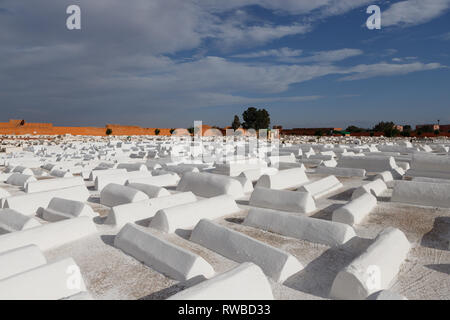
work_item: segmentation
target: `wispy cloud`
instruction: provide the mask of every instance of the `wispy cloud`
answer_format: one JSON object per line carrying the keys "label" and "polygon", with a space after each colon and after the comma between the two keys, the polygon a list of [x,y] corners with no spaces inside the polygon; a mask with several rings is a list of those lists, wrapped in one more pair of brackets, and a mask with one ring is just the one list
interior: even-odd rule
{"label": "wispy cloud", "polygon": [[252,5],[258,5],[267,9],[278,11],[283,13],[300,14],[306,14],[315,11],[319,11],[323,14],[340,14],[366,4],[374,0],[317,0],[313,1],[309,0],[285,0],[281,1],[265,0],[229,0],[225,1],[221,0],[195,0],[193,1],[204,6],[210,10],[220,11]]}
{"label": "wispy cloud", "polygon": [[359,49],[351,49],[347,48],[334,50],[313,52],[308,55],[303,54],[303,50],[294,50],[286,47],[284,48],[259,51],[242,54],[233,55],[234,58],[260,58],[271,57],[280,62],[296,64],[311,63],[329,63],[341,61],[353,57],[358,56],[363,54],[363,51]]}
{"label": "wispy cloud", "polygon": [[358,65],[349,69],[349,73],[355,73],[355,74],[341,78],[340,80],[346,80],[344,81],[366,79],[374,77],[403,75],[415,72],[424,71],[434,70],[446,67],[438,63],[430,63],[426,64],[419,62],[414,63],[404,64],[398,64],[380,63],[369,65]]}
{"label": "wispy cloud", "polygon": [[388,56],[396,54],[399,51],[396,49],[390,48],[392,49],[387,49],[383,50],[382,56]]}
{"label": "wispy cloud", "polygon": [[435,39],[446,41],[450,41],[450,32],[446,32],[448,33],[441,34],[433,37]]}
{"label": "wispy cloud", "polygon": [[358,56],[363,54],[363,51],[359,49],[344,48],[344,49],[333,50],[316,52],[311,55],[306,57],[294,58],[290,58],[284,59],[284,61],[294,63],[328,63],[341,61],[349,58]]}
{"label": "wispy cloud", "polygon": [[286,102],[295,103],[307,101],[312,101],[317,100],[323,98],[322,96],[281,96],[258,98],[247,97],[235,95],[228,94],[212,93],[202,93],[195,96],[196,101],[195,107],[208,107],[232,105],[238,105],[261,104],[267,104],[277,102]]}
{"label": "wispy cloud", "polygon": [[450,7],[450,0],[407,0],[392,4],[388,9],[383,11],[382,16],[382,26],[386,27],[391,26],[411,26],[425,23],[444,14]]}
{"label": "wispy cloud", "polygon": [[417,57],[404,57],[402,58],[398,57],[394,57],[396,58],[392,58],[393,63],[394,62],[399,62],[397,63],[408,61],[416,60],[419,58]]}
{"label": "wispy cloud", "polygon": [[311,31],[311,25],[294,24],[290,25],[273,25],[251,26],[245,26],[229,23],[225,23],[211,27],[214,31],[208,36],[214,39],[219,46],[228,49],[238,46],[243,47],[252,47],[252,46],[265,44],[274,40],[289,36],[304,34]]}
{"label": "wispy cloud", "polygon": [[231,57],[240,58],[251,58],[272,57],[282,58],[291,57],[296,57],[301,55],[303,51],[301,50],[296,50],[285,47],[283,48],[278,49],[264,50],[260,51],[234,55]]}

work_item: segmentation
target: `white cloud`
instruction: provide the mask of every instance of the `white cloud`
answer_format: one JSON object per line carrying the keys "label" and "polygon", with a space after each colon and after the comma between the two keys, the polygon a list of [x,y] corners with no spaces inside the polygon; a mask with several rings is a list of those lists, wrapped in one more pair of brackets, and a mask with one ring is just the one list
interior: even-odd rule
{"label": "white cloud", "polygon": [[341,73],[340,68],[333,66],[309,65],[261,65],[233,62],[223,58],[217,57],[207,57],[197,61],[173,65],[172,67],[167,69],[169,74],[177,82],[173,84],[178,88],[185,88],[191,90],[210,91],[225,92],[229,93],[245,91],[255,93],[270,93],[274,94],[283,92],[287,90],[291,84],[310,80],[325,75],[332,73]]}
{"label": "white cloud", "polygon": [[416,60],[419,58],[417,57],[406,57],[402,58],[396,57],[391,59],[393,60],[391,61],[396,62],[404,62],[405,60],[407,61]]}
{"label": "white cloud", "polygon": [[285,62],[298,63],[304,63],[308,62],[317,63],[328,63],[340,61],[353,57],[358,56],[363,54],[363,50],[355,49],[346,48],[342,49],[316,52],[311,55],[307,57],[295,58],[290,58],[284,59]]}
{"label": "white cloud", "polygon": [[450,32],[446,32],[448,33],[445,33],[435,37],[435,38],[446,41],[450,41]]}
{"label": "white cloud", "polygon": [[353,57],[358,56],[363,54],[363,51],[358,49],[353,49],[347,48],[335,50],[323,51],[314,52],[308,56],[299,57],[304,52],[301,50],[294,50],[287,48],[283,48],[279,49],[265,50],[260,51],[252,52],[244,54],[233,55],[232,57],[239,58],[250,58],[273,57],[282,62],[291,63],[295,64],[298,63],[330,63],[344,60]]}
{"label": "white cloud", "polygon": [[396,54],[399,51],[396,49],[390,48],[392,49],[385,49],[383,53],[382,52],[382,56],[388,56]]}
{"label": "white cloud", "polygon": [[388,9],[383,11],[381,21],[383,27],[394,26],[398,25],[405,26],[418,25],[429,21],[444,14],[450,7],[450,0],[407,0],[392,4]]}
{"label": "white cloud", "polygon": [[194,2],[202,5],[210,10],[217,11],[229,10],[245,6],[254,5],[258,5],[267,9],[278,11],[282,13],[301,14],[306,14],[314,11],[318,11],[323,15],[330,15],[341,14],[351,10],[373,2],[373,0],[313,0],[281,0],[280,1],[268,0],[194,0]]}
{"label": "white cloud", "polygon": [[214,32],[209,34],[209,36],[217,40],[216,43],[220,46],[226,48],[231,48],[237,46],[252,46],[264,44],[274,40],[293,35],[304,34],[310,31],[311,27],[307,25],[294,24],[290,25],[280,25],[274,26],[270,25],[256,26],[244,26],[231,23],[221,23],[212,28]]}
{"label": "white cloud", "polygon": [[62,43],[64,44],[60,44],[47,46],[36,46],[20,48],[0,48],[0,61],[10,61],[6,64],[0,64],[0,69],[10,69],[20,67],[20,68],[27,67],[32,67],[40,64],[51,63],[57,63],[65,60],[68,58],[76,58],[83,54],[85,47],[81,44]]}
{"label": "white cloud", "polygon": [[326,6],[323,10],[323,15],[327,16],[328,15],[336,15],[343,14],[351,10],[367,5],[374,4],[374,0],[330,0],[328,6]]}
{"label": "white cloud", "polygon": [[276,102],[290,102],[294,103],[297,102],[310,101],[317,100],[323,98],[320,96],[291,96],[287,97],[281,96],[261,98],[244,97],[236,95],[215,93],[200,93],[198,94],[194,94],[191,98],[190,96],[190,101],[194,100],[195,102],[191,107],[212,107],[216,106],[237,105],[264,104]]}
{"label": "white cloud", "polygon": [[283,48],[277,49],[265,50],[254,52],[242,54],[233,55],[232,57],[239,58],[252,58],[271,57],[279,57],[277,58],[284,57],[296,57],[301,55],[302,54],[302,50],[296,50],[285,47]]}
{"label": "white cloud", "polygon": [[340,80],[358,80],[372,78],[372,77],[387,76],[403,75],[415,72],[433,70],[442,68],[446,67],[438,63],[430,63],[426,64],[419,62],[404,64],[398,64],[380,63],[369,65],[358,65],[349,69],[349,73],[355,73],[355,74],[341,78]]}
{"label": "white cloud", "polygon": [[329,75],[347,75],[340,80],[356,80],[382,76],[393,76],[428,70],[432,70],[445,67],[437,63],[424,64],[419,62],[406,64],[381,63],[348,67],[338,67],[330,64],[322,65],[318,64],[310,65],[258,65],[239,62],[233,62],[223,58],[215,57],[206,57],[195,61],[169,64],[159,71],[140,76],[130,73],[112,77],[107,75],[100,81],[96,81],[92,84],[101,91],[103,87],[110,88],[115,88],[115,91],[128,90],[132,92],[145,90],[153,99],[157,97],[166,103],[169,101],[174,100],[170,105],[176,106],[176,101],[183,101],[183,106],[201,106],[280,101],[303,101],[312,97],[285,97],[251,98],[243,97],[238,93],[245,92],[253,95],[264,94],[278,95],[287,91],[291,85],[315,79]]}
{"label": "white cloud", "polygon": [[209,10],[216,11],[220,11],[229,10],[245,6],[254,5],[258,5],[267,9],[276,10],[298,14],[303,13],[307,13],[320,8],[324,7],[335,0],[317,0],[313,1],[309,0],[283,0],[281,1],[265,0],[194,0],[194,2],[201,5],[205,7]]}

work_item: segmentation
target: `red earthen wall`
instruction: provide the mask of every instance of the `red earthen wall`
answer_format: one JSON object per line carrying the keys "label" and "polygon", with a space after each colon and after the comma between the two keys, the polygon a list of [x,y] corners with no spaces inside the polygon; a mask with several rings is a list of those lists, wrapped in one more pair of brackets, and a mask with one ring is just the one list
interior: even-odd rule
{"label": "red earthen wall", "polygon": [[[28,123],[26,122],[22,123],[23,120],[11,120],[7,122],[0,123],[0,135],[24,135],[28,134],[33,135],[66,135],[64,134],[80,135],[105,136],[108,128],[112,130],[112,135],[125,135],[129,136],[134,135],[155,135],[156,128],[144,128],[137,126],[125,126],[113,124],[110,124],[105,127],[56,127],[51,123]],[[160,131],[159,135],[170,135],[170,128],[158,128]]]}
{"label": "red earthen wall", "polygon": [[[112,129],[112,135],[123,135],[127,136],[138,135],[155,135],[156,128],[144,128],[137,126],[126,126],[115,124],[108,124],[104,127],[56,127],[51,123],[28,123],[23,120],[12,119],[7,122],[0,123],[0,135],[63,135],[67,134],[76,135],[106,136],[106,129]],[[313,135],[319,130],[325,133],[341,128],[295,128],[293,129],[285,129],[281,130],[281,134],[294,135]],[[171,135],[171,128],[157,128],[160,130],[159,135],[163,136],[167,136]],[[422,136],[417,136],[414,132],[410,134],[413,137],[436,137],[435,133],[423,133]],[[351,136],[370,136],[370,132],[352,133]],[[202,125],[202,134],[213,127],[206,125]],[[440,132],[439,136],[443,136],[450,137],[448,130]],[[383,133],[375,131],[374,136],[381,136]],[[440,126],[447,130],[450,126]],[[226,130],[220,129],[224,135]]]}

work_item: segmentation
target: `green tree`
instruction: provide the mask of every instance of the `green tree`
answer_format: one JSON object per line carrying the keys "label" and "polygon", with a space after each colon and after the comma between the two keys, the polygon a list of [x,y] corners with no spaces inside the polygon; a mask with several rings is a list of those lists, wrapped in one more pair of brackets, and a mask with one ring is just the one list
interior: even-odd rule
{"label": "green tree", "polygon": [[367,131],[366,129],[362,128],[352,125],[346,128],[348,129],[344,130],[351,133],[358,133]]}
{"label": "green tree", "polygon": [[399,135],[401,133],[400,132],[396,127],[395,123],[391,122],[379,122],[373,129],[373,131],[379,132],[383,132],[383,134],[387,137],[394,137]]}
{"label": "green tree", "polygon": [[387,129],[384,131],[384,135],[387,137],[395,137],[399,135],[400,133],[401,132],[397,129],[396,128],[392,129]]}
{"label": "green tree", "polygon": [[236,114],[234,117],[234,119],[231,125],[232,129],[235,130],[239,129],[241,127],[241,123],[239,118]]}
{"label": "green tree", "polygon": [[170,130],[170,134],[174,134],[172,133],[176,130],[173,128],[171,129]]}
{"label": "green tree", "polygon": [[269,129],[270,127],[270,116],[267,110],[263,109],[259,109],[261,110],[258,110],[257,119],[257,130],[262,129]]}
{"label": "green tree", "polygon": [[378,124],[374,126],[373,131],[377,132],[381,132],[390,131],[394,129],[395,125],[393,122],[379,122]]}
{"label": "green tree", "polygon": [[190,127],[189,129],[188,127],[188,131],[190,134],[194,134],[194,127]]}
{"label": "green tree", "polygon": [[111,128],[107,128],[106,131],[106,135],[108,135],[108,136],[112,134],[112,129]]}
{"label": "green tree", "polygon": [[155,135],[159,135],[160,133],[160,129],[156,128],[158,129],[155,129]]}
{"label": "green tree", "polygon": [[243,120],[244,120],[243,124],[242,124],[245,129],[249,129],[251,128],[255,129],[256,125],[257,113],[257,109],[253,107],[248,108],[244,113],[243,111]]}
{"label": "green tree", "polygon": [[268,129],[270,126],[270,116],[266,109],[257,109],[253,107],[249,107],[243,114],[243,121],[244,119],[243,127],[246,129],[254,129],[257,131],[260,129]]}
{"label": "green tree", "polygon": [[404,137],[410,137],[411,135],[411,131],[405,131],[405,130],[401,132],[401,135]]}
{"label": "green tree", "polygon": [[434,133],[437,137],[440,133],[440,130],[435,130]]}
{"label": "green tree", "polygon": [[319,130],[315,131],[315,134],[313,135],[318,136],[323,136],[324,135],[322,131],[323,130]]}

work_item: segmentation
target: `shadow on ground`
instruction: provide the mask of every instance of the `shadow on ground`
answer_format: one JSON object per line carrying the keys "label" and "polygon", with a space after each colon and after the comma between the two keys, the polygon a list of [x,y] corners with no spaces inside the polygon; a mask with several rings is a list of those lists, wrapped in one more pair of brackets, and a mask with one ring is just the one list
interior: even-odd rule
{"label": "shadow on ground", "polygon": [[231,217],[229,218],[225,218],[225,221],[232,223],[238,224],[242,224],[243,223],[245,219],[243,218],[235,217]]}
{"label": "shadow on ground", "polygon": [[236,200],[236,203],[242,205],[249,205],[249,200]]}
{"label": "shadow on ground", "polygon": [[311,217],[326,220],[332,220],[332,215],[335,210],[343,206],[343,204],[332,204],[318,211],[309,217]]}
{"label": "shadow on ground", "polygon": [[188,229],[182,229],[180,228],[175,230],[175,234],[184,239],[189,240],[192,232],[192,230]]}
{"label": "shadow on ground", "polygon": [[354,237],[345,244],[335,247],[330,248],[317,258],[304,267],[304,269],[287,279],[283,284],[286,286],[296,290],[324,298],[328,298],[334,279],[341,270],[351,263],[351,261],[367,249],[369,245],[373,243],[373,239],[367,239],[358,237]]}
{"label": "shadow on ground", "polygon": [[99,224],[100,225],[105,224],[105,222],[107,218],[108,217],[105,217],[97,216],[93,218],[93,220],[95,224]]}
{"label": "shadow on ground", "polygon": [[429,265],[425,265],[425,267],[426,267],[433,270],[450,275],[450,264],[431,264]]}
{"label": "shadow on ground", "polygon": [[432,230],[424,235],[422,238],[421,243],[422,246],[442,250],[450,250],[450,217],[443,216],[435,218]]}
{"label": "shadow on ground", "polygon": [[103,242],[107,245],[114,247],[115,247],[114,244],[114,240],[116,236],[114,235],[101,235],[100,237]]}
{"label": "shadow on ground", "polygon": [[346,201],[350,201],[353,193],[356,189],[357,188],[351,188],[336,194],[328,198],[330,200]]}
{"label": "shadow on ground", "polygon": [[164,300],[177,293],[181,291],[196,285],[202,282],[207,279],[203,276],[199,275],[186,281],[181,282],[172,286],[143,297],[137,300]]}
{"label": "shadow on ground", "polygon": [[87,201],[90,202],[98,204],[100,204],[100,197],[96,196],[90,196]]}

